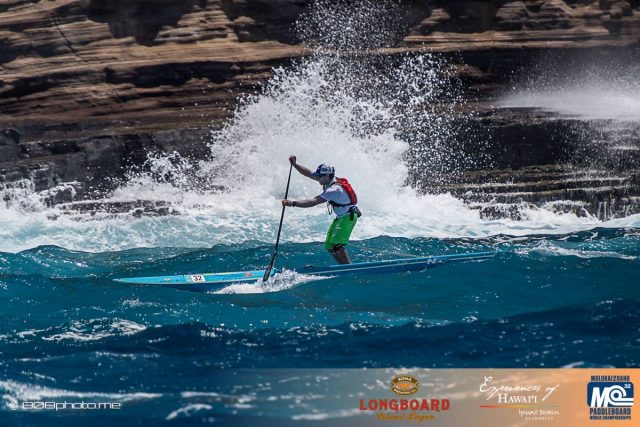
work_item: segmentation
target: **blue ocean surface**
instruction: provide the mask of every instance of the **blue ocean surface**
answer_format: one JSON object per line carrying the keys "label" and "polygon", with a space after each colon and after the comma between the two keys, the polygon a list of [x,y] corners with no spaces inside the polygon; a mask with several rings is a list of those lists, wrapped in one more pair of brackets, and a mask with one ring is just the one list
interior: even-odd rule
{"label": "blue ocean surface", "polygon": [[[636,228],[602,228],[562,235],[449,239],[381,237],[352,242],[352,259],[359,261],[423,255],[499,250],[497,257],[487,260],[444,265],[422,272],[357,277],[313,278],[289,271],[264,285],[233,285],[216,292],[202,293],[145,285],[123,285],[112,280],[119,277],[259,269],[268,262],[273,247],[253,242],[208,248],[152,248],[90,253],[46,245],[16,253],[0,253],[0,386],[2,419],[17,425],[56,425],[62,420],[80,422],[73,411],[12,411],[9,403],[34,400],[122,402],[123,408],[116,415],[104,410],[92,423],[126,420],[127,425],[201,420],[248,420],[269,412],[274,425],[285,425],[301,413],[317,390],[291,374],[303,402],[284,404],[277,385],[264,386],[263,375],[270,370],[415,367],[432,368],[475,368],[638,367],[640,351],[640,260],[640,234]],[[284,243],[277,263],[282,268],[330,262],[320,243]]]}

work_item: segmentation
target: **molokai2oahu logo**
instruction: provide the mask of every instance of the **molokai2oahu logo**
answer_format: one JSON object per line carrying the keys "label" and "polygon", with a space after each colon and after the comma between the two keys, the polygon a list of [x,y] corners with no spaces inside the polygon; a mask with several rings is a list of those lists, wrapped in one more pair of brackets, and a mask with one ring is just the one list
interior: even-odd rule
{"label": "molokai2oahu logo", "polygon": [[610,421],[621,420],[631,420],[631,408],[634,403],[634,386],[629,376],[621,375],[593,375],[587,386],[587,403],[590,409],[590,420],[606,420]]}

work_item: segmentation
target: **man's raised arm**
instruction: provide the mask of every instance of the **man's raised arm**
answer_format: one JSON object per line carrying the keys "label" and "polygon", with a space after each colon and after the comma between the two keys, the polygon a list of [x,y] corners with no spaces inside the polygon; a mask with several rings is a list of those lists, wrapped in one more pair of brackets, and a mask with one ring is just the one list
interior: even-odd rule
{"label": "man's raised arm", "polygon": [[319,180],[319,177],[312,176],[312,171],[309,169],[301,165],[297,164],[297,159],[295,155],[291,155],[289,158],[290,162],[297,171],[304,176],[317,181]]}

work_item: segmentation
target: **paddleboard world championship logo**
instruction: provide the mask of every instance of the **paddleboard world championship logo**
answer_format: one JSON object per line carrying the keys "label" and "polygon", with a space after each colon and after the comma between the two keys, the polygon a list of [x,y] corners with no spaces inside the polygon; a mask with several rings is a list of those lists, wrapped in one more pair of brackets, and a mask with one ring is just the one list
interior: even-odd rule
{"label": "paddleboard world championship logo", "polygon": [[587,386],[587,403],[590,409],[590,420],[607,420],[611,421],[624,420],[631,420],[631,408],[634,403],[634,386],[629,376],[621,376],[593,375]]}

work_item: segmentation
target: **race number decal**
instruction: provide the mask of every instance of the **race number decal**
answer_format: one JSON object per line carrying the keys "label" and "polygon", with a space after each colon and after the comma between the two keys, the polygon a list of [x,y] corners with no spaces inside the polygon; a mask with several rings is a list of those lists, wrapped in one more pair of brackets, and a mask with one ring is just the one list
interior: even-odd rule
{"label": "race number decal", "polygon": [[203,282],[207,281],[206,280],[204,276],[205,275],[197,274],[196,275],[192,275],[188,276],[191,282],[198,283]]}

